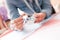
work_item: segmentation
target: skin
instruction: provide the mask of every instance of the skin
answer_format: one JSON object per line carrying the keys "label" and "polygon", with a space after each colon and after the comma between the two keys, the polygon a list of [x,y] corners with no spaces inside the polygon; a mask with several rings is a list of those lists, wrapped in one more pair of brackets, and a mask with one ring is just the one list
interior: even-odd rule
{"label": "skin", "polygon": [[46,13],[36,13],[35,15],[34,13],[35,19],[36,17],[35,23],[38,23],[45,19],[46,15]]}
{"label": "skin", "polygon": [[2,16],[0,14],[0,29],[3,29],[4,28]]}
{"label": "skin", "polygon": [[0,14],[0,30],[4,29],[4,28],[8,29],[8,27],[6,23],[5,21],[4,23],[2,16]]}
{"label": "skin", "polygon": [[[20,17],[16,19],[15,18],[14,23],[16,28],[22,30],[23,28],[23,19],[24,18]],[[35,19],[36,17],[35,23],[38,23],[45,19],[46,15],[46,13],[39,13],[37,14],[38,13],[34,14]]]}
{"label": "skin", "polygon": [[22,30],[23,28],[23,19],[24,18],[20,17],[16,19],[15,18],[14,23],[16,28]]}

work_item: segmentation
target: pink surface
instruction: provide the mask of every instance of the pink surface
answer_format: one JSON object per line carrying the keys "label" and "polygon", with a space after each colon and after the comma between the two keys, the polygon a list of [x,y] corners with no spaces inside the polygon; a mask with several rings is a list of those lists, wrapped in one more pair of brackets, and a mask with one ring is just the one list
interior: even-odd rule
{"label": "pink surface", "polygon": [[14,31],[11,30],[9,30],[5,31],[2,35],[1,33],[0,38]]}
{"label": "pink surface", "polygon": [[[34,33],[29,36],[26,37],[22,40],[60,40],[59,36],[60,38],[60,17],[59,19],[60,16],[60,15],[60,14],[56,14],[56,16],[55,15],[52,19],[51,17],[51,20],[50,20],[44,24],[41,28],[37,29]],[[57,15],[59,15],[58,17]]]}
{"label": "pink surface", "polygon": [[[59,30],[60,32],[60,17],[59,19],[60,16],[60,15],[60,14],[57,14],[56,15],[56,16],[52,16],[54,17],[50,19],[52,20],[50,20],[44,24],[43,25],[42,27],[38,29],[30,35],[26,36],[23,40],[30,40],[28,39],[33,40],[54,40],[56,39],[52,39],[56,37],[60,38],[60,36],[59,34],[60,34]],[[2,37],[8,34],[14,32],[10,30],[11,31],[9,31],[4,34],[1,35],[3,36],[0,36],[1,37]],[[58,17],[57,15],[59,15]],[[48,38],[49,39],[47,39],[47,38]],[[59,35],[59,36],[58,37],[58,36]],[[55,37],[54,37],[54,36],[55,36]],[[60,40],[60,39],[59,39],[59,40]]]}
{"label": "pink surface", "polygon": [[0,14],[3,18],[3,20],[7,20],[8,18],[7,13],[7,9],[4,7],[0,7]]}

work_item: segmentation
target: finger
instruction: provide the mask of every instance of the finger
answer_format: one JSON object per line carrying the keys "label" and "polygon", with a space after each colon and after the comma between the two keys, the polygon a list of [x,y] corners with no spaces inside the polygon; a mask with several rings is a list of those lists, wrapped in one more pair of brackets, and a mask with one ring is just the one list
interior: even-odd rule
{"label": "finger", "polygon": [[37,20],[33,23],[39,23],[41,21]]}
{"label": "finger", "polygon": [[16,27],[17,26],[21,24],[23,24],[23,20],[20,22],[15,23]]}
{"label": "finger", "polygon": [[24,19],[21,17],[20,17],[16,19],[15,18],[14,23],[16,23],[20,21]]}
{"label": "finger", "polygon": [[23,28],[23,24],[19,24],[21,25],[16,26],[16,28],[22,30]]}
{"label": "finger", "polygon": [[44,15],[42,13],[38,13],[38,15],[37,13],[35,17],[37,18],[38,17],[42,17]]}
{"label": "finger", "polygon": [[39,15],[37,14],[32,15],[35,17],[36,17]]}
{"label": "finger", "polygon": [[34,18],[38,18],[42,16],[38,14],[34,16],[36,17]]}
{"label": "finger", "polygon": [[38,23],[42,21],[44,19],[40,18],[37,18],[35,21],[35,23]]}

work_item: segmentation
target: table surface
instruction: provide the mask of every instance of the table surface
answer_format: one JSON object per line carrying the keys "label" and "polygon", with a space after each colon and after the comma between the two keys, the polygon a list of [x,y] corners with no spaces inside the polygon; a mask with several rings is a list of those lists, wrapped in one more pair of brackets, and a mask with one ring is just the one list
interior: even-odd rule
{"label": "table surface", "polygon": [[[60,17],[59,19],[60,15],[60,14],[56,14],[58,15],[52,17],[49,21],[44,24],[43,25],[42,27],[38,29],[34,32],[28,36],[24,37],[22,40],[60,40],[59,36],[60,38]],[[19,38],[21,37],[19,35],[22,35],[18,33],[20,32],[15,33],[17,32],[10,30],[8,30],[7,33],[5,32],[6,33],[0,36],[1,40],[20,40]],[[15,35],[16,33],[17,35]],[[23,32],[22,31],[22,33],[23,33]],[[13,39],[11,39],[11,38],[12,38]]]}
{"label": "table surface", "polygon": [[58,14],[55,16],[50,20],[43,25],[42,28],[40,28],[32,34],[29,36],[24,38],[23,40],[60,40],[60,17],[59,19],[60,15],[60,14]]}

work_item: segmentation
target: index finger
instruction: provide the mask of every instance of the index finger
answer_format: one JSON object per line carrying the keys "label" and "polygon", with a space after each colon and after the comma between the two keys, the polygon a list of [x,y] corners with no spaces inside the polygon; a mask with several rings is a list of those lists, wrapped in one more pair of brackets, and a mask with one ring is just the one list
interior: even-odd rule
{"label": "index finger", "polygon": [[17,18],[14,20],[15,23],[20,21],[24,19],[21,17]]}

